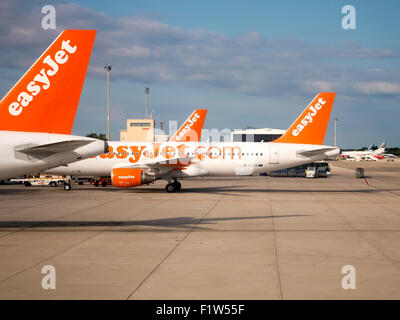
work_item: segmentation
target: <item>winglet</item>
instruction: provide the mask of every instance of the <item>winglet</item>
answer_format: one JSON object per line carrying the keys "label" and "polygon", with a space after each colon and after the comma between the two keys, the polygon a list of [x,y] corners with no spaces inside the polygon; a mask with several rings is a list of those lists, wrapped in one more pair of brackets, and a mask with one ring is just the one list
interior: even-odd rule
{"label": "winglet", "polygon": [[96,30],[64,30],[57,38],[0,102],[0,130],[32,132],[40,132],[70,134],[74,121],[95,37]]}
{"label": "winglet", "polygon": [[184,123],[170,139],[169,141],[174,142],[196,142],[200,141],[202,131],[207,112],[207,109],[196,109],[188,118]]}
{"label": "winglet", "polygon": [[328,93],[319,93],[307,107],[303,112],[293,123],[283,136],[272,142],[276,143],[285,143],[308,144],[322,145],[324,140],[330,116],[335,96],[336,93],[330,92]]}

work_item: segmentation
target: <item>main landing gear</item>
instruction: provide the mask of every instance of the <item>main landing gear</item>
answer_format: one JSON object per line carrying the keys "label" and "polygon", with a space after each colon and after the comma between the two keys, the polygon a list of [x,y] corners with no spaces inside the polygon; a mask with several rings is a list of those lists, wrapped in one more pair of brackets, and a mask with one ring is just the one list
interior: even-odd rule
{"label": "main landing gear", "polygon": [[171,193],[178,191],[181,189],[181,183],[176,180],[175,179],[172,183],[168,183],[165,188],[166,192]]}

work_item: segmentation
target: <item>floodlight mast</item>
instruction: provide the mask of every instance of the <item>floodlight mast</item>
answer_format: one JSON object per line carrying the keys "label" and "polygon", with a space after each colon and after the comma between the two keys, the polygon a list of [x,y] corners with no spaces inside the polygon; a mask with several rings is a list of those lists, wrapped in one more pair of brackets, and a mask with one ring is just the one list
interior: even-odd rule
{"label": "floodlight mast", "polygon": [[337,137],[336,139],[337,127],[337,123],[338,119],[336,117],[334,120],[334,146],[337,147],[337,139],[336,141]]}
{"label": "floodlight mast", "polygon": [[148,119],[148,102],[149,92],[149,88],[147,87],[145,88],[146,102],[146,119]]}
{"label": "floodlight mast", "polygon": [[112,66],[110,65],[106,65],[105,64],[104,69],[107,73],[107,117],[108,131],[108,135],[107,136],[109,142],[111,140],[110,133],[110,89],[109,78],[109,74],[111,70]]}

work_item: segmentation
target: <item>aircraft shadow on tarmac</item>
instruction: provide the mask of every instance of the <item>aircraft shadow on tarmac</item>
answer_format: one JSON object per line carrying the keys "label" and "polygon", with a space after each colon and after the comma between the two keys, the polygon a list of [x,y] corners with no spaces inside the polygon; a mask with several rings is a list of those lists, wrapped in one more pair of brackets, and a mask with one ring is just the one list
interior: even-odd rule
{"label": "aircraft shadow on tarmac", "polygon": [[[233,217],[207,218],[183,217],[177,217],[161,219],[142,220],[132,221],[24,221],[0,221],[0,229],[17,228],[24,228],[28,229],[35,228],[53,228],[86,227],[133,227],[137,226],[177,228],[190,230],[190,229],[213,230],[206,227],[202,227],[202,225],[208,225],[226,221],[233,221],[263,219],[300,217],[311,216],[309,215],[300,215],[285,215],[263,216]],[[140,229],[135,231],[141,231]]]}
{"label": "aircraft shadow on tarmac", "polygon": [[217,193],[223,191],[230,192],[251,193],[260,192],[283,193],[287,192],[290,193],[309,193],[313,192],[318,193],[371,193],[383,191],[391,191],[396,190],[400,191],[400,189],[384,189],[379,190],[371,189],[353,189],[349,190],[339,189],[331,190],[333,189],[324,189],[326,190],[318,189],[276,189],[260,188],[238,189],[237,190],[238,186],[233,187],[213,187],[185,188],[178,192],[186,193],[184,192],[199,193],[208,193],[215,192]]}
{"label": "aircraft shadow on tarmac", "polygon": [[[183,187],[180,191],[174,194],[197,193],[205,193],[210,194],[210,193],[233,196],[246,196],[245,193],[260,193],[264,192],[277,193],[358,193],[366,194],[386,191],[391,192],[396,191],[400,191],[400,188],[376,188],[354,189],[279,189],[257,188],[246,188],[246,186],[236,185],[231,186],[224,186],[202,187],[187,188]],[[164,188],[144,187],[140,187],[125,189],[110,187],[89,188],[74,186],[72,191],[87,192],[87,191],[104,192],[114,192],[140,194],[166,194],[165,189]],[[67,192],[60,188],[30,187],[32,188],[21,189],[9,188],[11,189],[4,188],[0,188],[0,195],[5,194],[24,194],[45,191],[55,192],[59,191],[61,193]],[[237,192],[244,193],[243,195],[237,193]]]}

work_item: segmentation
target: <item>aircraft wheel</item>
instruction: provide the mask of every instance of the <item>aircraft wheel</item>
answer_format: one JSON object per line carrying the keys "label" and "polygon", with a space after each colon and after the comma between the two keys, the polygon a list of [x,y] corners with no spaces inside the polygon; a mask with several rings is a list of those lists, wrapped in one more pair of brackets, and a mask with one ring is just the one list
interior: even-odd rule
{"label": "aircraft wheel", "polygon": [[171,193],[175,192],[177,189],[176,190],[176,185],[173,184],[175,183],[168,183],[165,188],[166,192]]}
{"label": "aircraft wheel", "polygon": [[174,181],[173,184],[175,185],[176,191],[179,191],[181,188],[181,183],[177,181]]}
{"label": "aircraft wheel", "polygon": [[69,191],[71,188],[70,184],[64,184],[64,190]]}

